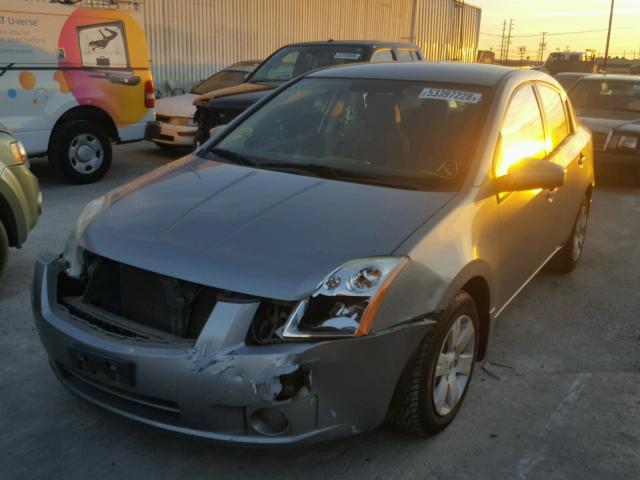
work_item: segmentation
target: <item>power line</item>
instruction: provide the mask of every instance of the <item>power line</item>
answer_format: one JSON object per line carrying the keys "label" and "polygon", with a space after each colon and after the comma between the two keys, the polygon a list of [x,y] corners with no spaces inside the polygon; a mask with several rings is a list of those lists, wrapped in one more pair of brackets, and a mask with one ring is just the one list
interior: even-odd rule
{"label": "power line", "polygon": [[[588,30],[568,32],[547,33],[547,36],[551,36],[570,35],[579,34],[592,33],[607,32],[609,29],[598,29],[596,30]],[[538,37],[541,34],[528,34],[524,35],[514,35],[511,37],[516,38]],[[501,37],[501,34],[496,34],[485,32],[479,32],[483,35],[497,37]],[[617,27],[616,30],[629,29],[636,29],[637,27],[630,27]]]}

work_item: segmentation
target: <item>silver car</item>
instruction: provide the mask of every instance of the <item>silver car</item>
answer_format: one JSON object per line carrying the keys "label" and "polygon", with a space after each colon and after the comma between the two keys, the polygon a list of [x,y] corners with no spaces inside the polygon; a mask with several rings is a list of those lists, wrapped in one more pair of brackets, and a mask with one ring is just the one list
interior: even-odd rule
{"label": "silver car", "polygon": [[35,323],[56,375],[70,391],[115,413],[161,428],[212,439],[247,444],[281,444],[324,440],[371,430],[388,420],[418,435],[432,435],[444,429],[459,412],[477,362],[485,361],[495,318],[546,263],[559,272],[573,271],[582,254],[594,181],[591,136],[581,125],[559,84],[544,73],[480,65],[414,63],[410,64],[364,64],[317,71],[290,82],[237,118],[195,153],[144,176],[89,204],[79,218],[63,255],[42,254],[37,262],[33,291]]}

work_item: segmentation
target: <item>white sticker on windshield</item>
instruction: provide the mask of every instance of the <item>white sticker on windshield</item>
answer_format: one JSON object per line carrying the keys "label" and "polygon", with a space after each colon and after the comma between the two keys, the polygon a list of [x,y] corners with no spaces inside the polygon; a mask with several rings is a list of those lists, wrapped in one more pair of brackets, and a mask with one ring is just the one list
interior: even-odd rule
{"label": "white sticker on windshield", "polygon": [[438,88],[424,88],[418,97],[421,99],[437,99],[450,101],[451,100],[466,103],[479,103],[482,98],[482,93],[462,91]]}
{"label": "white sticker on windshield", "polygon": [[361,56],[362,55],[358,53],[348,52],[338,52],[334,55],[334,59],[359,60]]}

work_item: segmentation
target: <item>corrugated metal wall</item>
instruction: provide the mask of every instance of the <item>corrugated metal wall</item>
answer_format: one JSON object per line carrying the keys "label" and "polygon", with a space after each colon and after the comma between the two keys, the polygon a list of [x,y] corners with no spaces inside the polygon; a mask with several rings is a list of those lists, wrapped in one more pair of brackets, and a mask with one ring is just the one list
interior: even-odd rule
{"label": "corrugated metal wall", "polygon": [[[150,46],[153,70],[158,88],[165,91],[167,81],[186,87],[224,67],[239,60],[262,59],[284,44],[292,42],[333,39],[370,39],[412,41],[420,46],[429,60],[461,60],[467,62],[475,61],[479,33],[481,10],[456,0],[146,0],[138,5],[125,5],[120,8],[137,10],[143,20]],[[104,0],[84,0],[83,5],[104,5]]]}

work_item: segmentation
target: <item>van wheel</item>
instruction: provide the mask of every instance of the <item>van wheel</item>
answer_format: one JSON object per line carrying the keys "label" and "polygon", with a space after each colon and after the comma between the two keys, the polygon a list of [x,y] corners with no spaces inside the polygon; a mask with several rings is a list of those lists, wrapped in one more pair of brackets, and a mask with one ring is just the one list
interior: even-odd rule
{"label": "van wheel", "polygon": [[9,242],[8,235],[4,226],[2,222],[0,222],[0,276],[1,276],[6,265],[8,259],[9,249]]}
{"label": "van wheel", "polygon": [[100,126],[90,121],[78,120],[64,123],[53,132],[49,153],[49,160],[58,170],[69,183],[78,184],[94,183],[104,177],[110,167],[112,159],[112,152],[111,143],[108,137]]}
{"label": "van wheel", "polygon": [[445,311],[438,315],[437,323],[431,326],[418,349],[404,371],[394,395],[389,419],[397,426],[412,433],[422,436],[431,436],[446,428],[454,419],[462,404],[472,377],[477,356],[479,341],[479,318],[474,301],[468,293],[461,291],[452,301]]}

